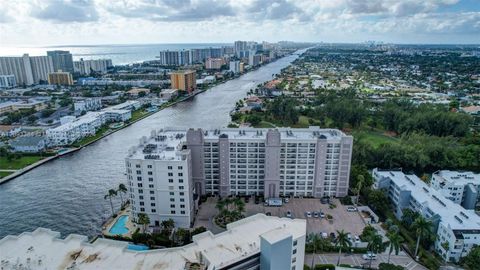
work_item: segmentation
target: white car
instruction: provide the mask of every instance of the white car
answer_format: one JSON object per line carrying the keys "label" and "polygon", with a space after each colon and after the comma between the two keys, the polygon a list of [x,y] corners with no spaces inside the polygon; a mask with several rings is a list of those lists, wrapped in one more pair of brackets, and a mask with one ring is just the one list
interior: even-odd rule
{"label": "white car", "polygon": [[356,212],[357,210],[357,208],[352,206],[348,206],[347,208],[347,212]]}
{"label": "white car", "polygon": [[354,237],[356,243],[360,243],[360,239],[356,234]]}
{"label": "white car", "polygon": [[292,218],[292,214],[290,210],[289,209],[286,213],[286,217],[291,218]]}
{"label": "white car", "polygon": [[306,216],[309,218],[313,217],[312,216],[312,214],[309,210],[307,213],[306,211]]}
{"label": "white car", "polygon": [[369,252],[367,254],[363,254],[362,257],[365,260],[376,260],[377,257],[376,254],[373,254]]}
{"label": "white car", "polygon": [[289,202],[289,198],[285,198],[284,201],[286,203],[288,203]]}

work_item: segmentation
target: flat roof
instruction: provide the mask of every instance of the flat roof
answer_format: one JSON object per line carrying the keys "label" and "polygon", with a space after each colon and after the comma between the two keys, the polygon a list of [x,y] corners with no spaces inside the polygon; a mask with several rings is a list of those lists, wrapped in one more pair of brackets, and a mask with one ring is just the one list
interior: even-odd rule
{"label": "flat roof", "polygon": [[411,196],[420,204],[427,205],[431,211],[440,216],[442,222],[446,224],[453,230],[480,230],[480,217],[474,211],[465,209],[460,205],[453,202],[442,195],[442,193],[428,186],[428,185],[415,175],[407,175],[400,171],[381,171],[375,168],[373,173],[389,179],[402,189],[411,191]]}
{"label": "flat roof", "polygon": [[161,130],[159,131],[152,131],[151,137],[142,137],[139,144],[131,149],[128,156],[129,159],[144,159],[167,160],[179,160],[182,158],[180,152],[182,150],[181,147],[186,141],[186,130]]}
{"label": "flat roof", "polygon": [[470,183],[474,183],[475,184],[480,185],[480,174],[476,174],[470,171],[463,172],[461,171],[442,170],[435,172],[433,175],[437,177],[441,177],[444,181],[460,185],[465,185]]}
{"label": "flat roof", "polygon": [[[317,140],[321,136],[328,140],[337,140],[343,137],[350,137],[338,129],[322,129],[317,126],[311,126],[308,128],[270,128],[280,131],[281,139],[286,141],[291,140]],[[246,139],[244,140],[253,139],[266,139],[266,135],[269,129],[267,128],[223,128],[221,129],[214,129],[204,130],[205,139],[218,139],[219,136],[223,134],[227,135],[229,138],[240,139]]]}
{"label": "flat roof", "polygon": [[13,268],[20,265],[28,266],[32,269],[65,269],[74,265],[76,269],[132,269],[183,270],[187,262],[210,262],[208,269],[219,268],[241,260],[259,252],[261,235],[281,234],[290,235],[295,239],[306,234],[306,221],[302,219],[294,219],[274,217],[269,217],[263,214],[257,214],[227,225],[227,231],[215,235],[208,231],[194,236],[191,244],[181,247],[144,251],[136,251],[127,249],[128,243],[119,241],[100,238],[93,243],[88,243],[87,237],[73,234],[64,239],[60,239],[60,233],[46,229],[40,228],[32,232],[26,232],[16,236],[8,236],[0,240],[0,259],[7,268]]}

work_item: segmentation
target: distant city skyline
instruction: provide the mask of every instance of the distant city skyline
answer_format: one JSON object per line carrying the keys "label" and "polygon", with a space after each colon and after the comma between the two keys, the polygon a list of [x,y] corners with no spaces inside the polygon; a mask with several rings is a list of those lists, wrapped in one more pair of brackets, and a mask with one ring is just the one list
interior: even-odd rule
{"label": "distant city skyline", "polygon": [[73,45],[118,44],[194,43],[229,43],[235,40],[250,40],[275,42],[281,40],[313,42],[361,42],[369,40],[382,41],[388,43],[411,43],[474,44],[480,43],[480,6],[477,0],[372,0],[368,1],[356,0],[312,0],[300,1],[278,0],[221,1],[211,0],[186,0],[182,1],[162,0],[149,1],[145,0],[134,1],[94,0],[50,0],[38,1],[14,0],[1,2],[2,12],[0,16],[0,47]]}

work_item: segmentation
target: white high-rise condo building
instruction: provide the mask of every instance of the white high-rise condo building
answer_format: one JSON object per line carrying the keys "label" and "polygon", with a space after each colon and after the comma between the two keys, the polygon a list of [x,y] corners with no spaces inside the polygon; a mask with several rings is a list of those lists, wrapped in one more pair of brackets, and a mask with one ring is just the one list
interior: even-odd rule
{"label": "white high-rise condo building", "polygon": [[153,224],[158,224],[163,220],[171,218],[182,226],[188,226],[193,219],[194,203],[193,195],[216,194],[221,196],[238,195],[260,195],[270,198],[286,196],[322,197],[327,196],[343,197],[347,196],[353,138],[337,130],[311,127],[304,129],[280,128],[276,129],[234,128],[208,130],[196,129],[178,129],[170,128],[152,132],[151,136],[142,138],[140,145],[131,149],[126,161],[129,186],[134,215],[143,212],[148,214]]}
{"label": "white high-rise condo building", "polygon": [[475,212],[465,209],[461,206],[444,197],[442,193],[430,187],[415,175],[407,175],[400,171],[382,171],[374,168],[373,173],[376,188],[385,190],[394,207],[394,213],[398,219],[402,218],[404,209],[410,209],[418,213],[432,222],[433,226],[432,231],[436,234],[434,247],[438,254],[446,261],[457,262],[469,253],[473,247],[480,244],[480,217]]}
{"label": "white high-rise condo building", "polygon": [[240,61],[236,60],[233,60],[229,62],[229,71],[230,71],[236,74],[239,73],[240,73]]}
{"label": "white high-rise condo building", "polygon": [[293,219],[273,217],[269,217],[263,214],[257,214],[227,225],[226,231],[215,235],[208,231],[192,236],[192,243],[184,246],[144,251],[129,250],[127,242],[100,238],[91,244],[86,236],[76,235],[70,235],[63,239],[59,239],[60,233],[45,229],[39,228],[33,232],[26,232],[16,236],[8,236],[0,240],[0,258],[2,268],[9,269],[23,269],[27,266],[32,266],[31,269],[76,269],[80,270],[101,269],[148,270],[152,269],[165,270],[251,270],[255,269],[268,270],[303,270],[305,252],[306,224],[305,219]]}
{"label": "white high-rise condo building", "polygon": [[0,57],[0,75],[14,75],[16,80],[17,84],[22,85],[30,85],[39,83],[42,81],[48,81],[48,74],[54,72],[53,64],[51,56],[30,56],[27,54],[22,55],[24,56],[18,57]]}
{"label": "white high-rise condo building", "polygon": [[475,209],[476,206],[480,198],[479,194],[480,192],[480,174],[475,174],[472,172],[464,172],[444,170],[440,170],[432,174],[431,186],[442,193],[447,198],[467,209]]}
{"label": "white high-rise condo building", "polygon": [[103,73],[107,73],[108,69],[109,68],[113,66],[112,61],[111,59],[106,59],[86,60],[80,59],[80,61],[75,61],[73,62],[74,66],[74,71],[81,74],[82,75],[89,75],[93,72]]}

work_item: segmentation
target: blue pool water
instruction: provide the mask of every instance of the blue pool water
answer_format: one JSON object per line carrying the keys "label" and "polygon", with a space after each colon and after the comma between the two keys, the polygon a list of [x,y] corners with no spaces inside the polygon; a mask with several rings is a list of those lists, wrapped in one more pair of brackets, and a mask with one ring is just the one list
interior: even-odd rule
{"label": "blue pool water", "polygon": [[144,245],[128,244],[128,249],[138,251],[149,250],[149,247]]}
{"label": "blue pool water", "polygon": [[110,228],[109,233],[116,235],[122,235],[128,233],[128,228],[126,227],[126,223],[128,220],[128,215],[121,215],[117,220],[114,225]]}

